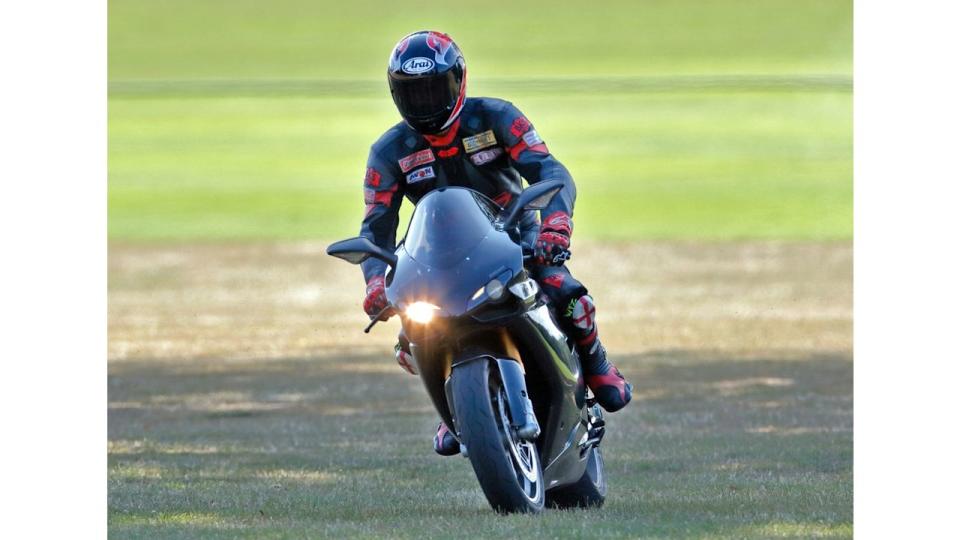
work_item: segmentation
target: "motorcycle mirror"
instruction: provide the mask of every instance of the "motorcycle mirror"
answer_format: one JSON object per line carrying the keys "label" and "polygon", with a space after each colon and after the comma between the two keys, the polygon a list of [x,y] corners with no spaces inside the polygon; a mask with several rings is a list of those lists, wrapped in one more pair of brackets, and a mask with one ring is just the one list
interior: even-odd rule
{"label": "motorcycle mirror", "polygon": [[326,253],[329,255],[340,258],[352,264],[359,264],[371,257],[373,257],[383,261],[392,267],[396,267],[397,259],[395,254],[376,245],[367,238],[363,237],[358,237],[336,242],[327,247]]}
{"label": "motorcycle mirror", "polygon": [[499,220],[502,225],[503,229],[510,229],[516,226],[521,216],[523,210],[538,210],[547,206],[552,198],[565,186],[561,180],[551,180],[549,181],[542,181],[535,184],[522,191],[518,197],[505,207]]}

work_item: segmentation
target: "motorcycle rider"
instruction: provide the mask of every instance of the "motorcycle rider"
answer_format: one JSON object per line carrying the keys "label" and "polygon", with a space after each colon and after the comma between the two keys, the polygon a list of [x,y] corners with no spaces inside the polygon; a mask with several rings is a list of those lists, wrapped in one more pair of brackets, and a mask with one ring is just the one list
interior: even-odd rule
{"label": "motorcycle rider", "polygon": [[[461,51],[447,34],[420,30],[401,39],[390,54],[388,70],[389,89],[403,121],[390,128],[370,149],[364,183],[365,216],[359,233],[384,249],[395,250],[400,205],[405,196],[415,204],[429,191],[442,186],[463,186],[479,191],[503,207],[522,190],[521,176],[531,184],[543,180],[562,180],[565,186],[542,212],[539,224],[531,211],[521,224],[522,236],[535,247],[530,272],[548,297],[556,313],[560,327],[575,344],[584,372],[586,382],[603,408],[611,412],[619,410],[631,400],[632,387],[608,359],[598,336],[594,302],[587,290],[563,264],[569,253],[576,188],[569,172],[551,153],[529,120],[509,102],[491,98],[466,98],[466,65]],[[361,265],[367,285],[363,309],[373,319],[387,306],[384,279],[386,264],[371,257]],[[442,422],[434,441],[434,449],[443,456],[459,453],[459,443]],[[396,348],[397,363],[412,373],[409,347],[402,335]]]}

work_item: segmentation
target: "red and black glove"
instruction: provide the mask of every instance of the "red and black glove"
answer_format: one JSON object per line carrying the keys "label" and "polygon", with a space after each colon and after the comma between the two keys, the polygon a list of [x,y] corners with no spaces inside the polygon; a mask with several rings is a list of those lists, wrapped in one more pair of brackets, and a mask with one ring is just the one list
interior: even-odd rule
{"label": "red and black glove", "polygon": [[572,230],[572,223],[569,215],[561,211],[556,211],[544,219],[534,250],[533,259],[536,264],[550,266],[560,266],[570,258],[570,237]]}
{"label": "red and black glove", "polygon": [[[364,310],[372,320],[380,314],[388,305],[388,303],[385,292],[384,276],[375,276],[367,283],[366,296],[363,305]],[[385,313],[378,319],[384,321],[389,317],[390,313]]]}

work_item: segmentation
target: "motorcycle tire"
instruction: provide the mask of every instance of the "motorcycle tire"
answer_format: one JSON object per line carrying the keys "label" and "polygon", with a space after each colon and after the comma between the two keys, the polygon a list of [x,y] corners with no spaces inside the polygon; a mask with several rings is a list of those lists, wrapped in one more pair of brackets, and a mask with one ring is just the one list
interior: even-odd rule
{"label": "motorcycle tire", "polygon": [[499,371],[492,367],[490,362],[484,359],[470,362],[455,368],[452,373],[453,395],[457,426],[463,444],[481,487],[490,505],[499,513],[538,513],[544,508],[545,494],[543,475],[538,451],[534,442],[518,440],[512,433],[506,411],[506,396],[499,378]]}
{"label": "motorcycle tire", "polygon": [[576,508],[599,507],[603,505],[607,490],[602,454],[599,447],[594,447],[589,450],[587,467],[583,475],[576,483],[551,490],[546,493],[546,500],[548,505],[554,508]]}

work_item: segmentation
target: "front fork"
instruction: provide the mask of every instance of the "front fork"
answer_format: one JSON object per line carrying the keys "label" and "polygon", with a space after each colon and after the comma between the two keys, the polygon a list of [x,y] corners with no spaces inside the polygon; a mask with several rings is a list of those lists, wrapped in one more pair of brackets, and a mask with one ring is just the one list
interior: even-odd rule
{"label": "front fork", "polygon": [[503,386],[506,394],[511,422],[511,428],[513,428],[520,439],[531,441],[536,439],[540,434],[541,430],[535,415],[532,402],[528,395],[523,370],[519,363],[511,359],[497,359],[496,362],[499,369]]}

